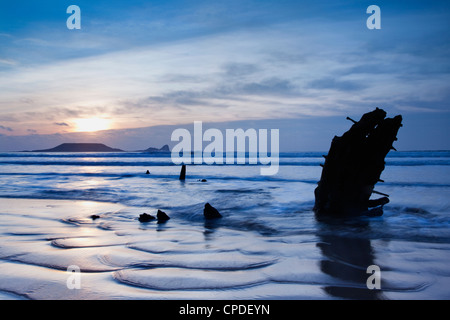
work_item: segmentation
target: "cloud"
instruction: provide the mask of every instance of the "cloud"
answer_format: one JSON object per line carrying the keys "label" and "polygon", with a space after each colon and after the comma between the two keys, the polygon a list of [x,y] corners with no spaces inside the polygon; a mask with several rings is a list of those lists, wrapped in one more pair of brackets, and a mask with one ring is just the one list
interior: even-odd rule
{"label": "cloud", "polygon": [[17,61],[10,59],[4,59],[0,58],[0,66],[1,64],[9,66],[14,66],[18,64]]}
{"label": "cloud", "polygon": [[14,130],[12,128],[1,125],[0,124],[0,129],[3,130],[10,132],[13,132]]}
{"label": "cloud", "polygon": [[307,85],[308,88],[317,89],[326,89],[342,91],[355,91],[363,89],[367,87],[359,82],[355,81],[345,80],[336,79],[336,78],[328,77],[312,81]]}
{"label": "cloud", "polygon": [[246,63],[228,62],[224,67],[225,76],[235,78],[240,78],[246,76],[251,75],[261,70],[260,66],[257,65],[252,63]]}
{"label": "cloud", "polygon": [[[196,120],[202,119],[206,121],[228,120],[229,121],[244,118],[254,119],[271,118],[283,116],[279,111],[284,109],[289,115],[294,114],[301,115],[308,114],[313,111],[309,107],[299,108],[299,87],[290,80],[274,77],[257,81],[245,81],[241,79],[232,81],[225,75],[221,78],[217,78],[215,84],[201,90],[179,90],[171,91],[158,95],[154,95],[141,99],[129,99],[120,101],[120,106],[114,109],[114,114],[122,116],[126,114],[130,116],[139,115],[140,119],[149,119],[161,121],[165,123],[174,123],[189,119]],[[295,112],[288,109],[296,109]]]}
{"label": "cloud", "polygon": [[235,88],[237,92],[242,94],[261,95],[283,95],[298,94],[298,91],[296,90],[296,86],[291,80],[281,79],[277,77],[272,78],[268,79],[257,82],[243,84],[242,86],[236,86]]}
{"label": "cloud", "polygon": [[70,125],[64,122],[55,122],[54,125],[61,126],[67,126],[67,127]]}

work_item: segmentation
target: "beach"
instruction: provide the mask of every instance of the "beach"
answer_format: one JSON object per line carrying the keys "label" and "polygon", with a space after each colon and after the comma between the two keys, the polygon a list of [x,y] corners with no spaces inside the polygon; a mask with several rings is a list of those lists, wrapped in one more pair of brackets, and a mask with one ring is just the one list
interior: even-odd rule
{"label": "beach", "polygon": [[[377,185],[376,190],[390,195],[391,202],[384,207],[384,216],[321,221],[314,215],[314,189],[320,176],[321,153],[290,153],[281,155],[279,173],[274,176],[259,176],[259,166],[245,165],[192,165],[187,167],[186,181],[178,181],[180,167],[172,164],[169,156],[137,153],[88,153],[84,154],[14,153],[0,153],[0,299],[11,299],[296,299],[450,299],[450,272],[447,265],[450,260],[450,152],[399,152],[389,154],[382,177],[385,182]],[[381,271],[381,288],[370,290],[367,285],[367,267],[377,265]],[[146,223],[138,222],[139,215],[145,212],[154,216],[159,208],[172,218],[162,224],[155,220]],[[69,266],[78,266],[80,270],[80,288],[70,289],[66,283],[73,274],[66,271]],[[202,214],[206,201],[218,209],[224,217],[207,221]]]}

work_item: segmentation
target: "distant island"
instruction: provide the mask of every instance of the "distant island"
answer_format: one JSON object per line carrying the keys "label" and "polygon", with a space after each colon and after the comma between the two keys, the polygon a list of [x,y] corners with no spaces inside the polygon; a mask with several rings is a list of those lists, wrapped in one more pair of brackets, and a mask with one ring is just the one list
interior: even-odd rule
{"label": "distant island", "polygon": [[[124,150],[113,148],[100,143],[64,143],[54,148],[39,150],[33,150],[29,152],[125,152]],[[136,152],[146,152],[150,153],[161,152],[170,152],[169,145],[165,145],[159,149],[157,148],[151,147],[145,150],[135,151]]]}
{"label": "distant island", "polygon": [[123,150],[112,148],[100,143],[64,143],[56,147],[50,149],[38,150],[34,150],[30,152],[123,152]]}

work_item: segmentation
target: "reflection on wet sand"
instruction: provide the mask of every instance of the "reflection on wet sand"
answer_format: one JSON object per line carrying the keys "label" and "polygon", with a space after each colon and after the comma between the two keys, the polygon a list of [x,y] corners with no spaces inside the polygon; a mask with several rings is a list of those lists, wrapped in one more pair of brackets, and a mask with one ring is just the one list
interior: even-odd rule
{"label": "reflection on wet sand", "polygon": [[[330,233],[330,225],[326,222],[319,222],[319,241],[317,245],[323,255],[323,259],[320,262],[320,268],[322,272],[336,279],[338,284],[324,287],[325,292],[333,297],[348,299],[355,299],[372,300],[385,298],[381,290],[374,289],[370,290],[366,284],[367,280],[372,274],[367,272],[367,268],[372,265],[376,265],[375,260],[375,254],[369,239],[357,237],[357,233],[365,231],[369,228],[369,224],[363,224],[356,227],[351,227],[355,236],[348,235],[344,236],[337,236]],[[328,230],[322,234],[321,230]],[[383,288],[383,282],[380,287]]]}

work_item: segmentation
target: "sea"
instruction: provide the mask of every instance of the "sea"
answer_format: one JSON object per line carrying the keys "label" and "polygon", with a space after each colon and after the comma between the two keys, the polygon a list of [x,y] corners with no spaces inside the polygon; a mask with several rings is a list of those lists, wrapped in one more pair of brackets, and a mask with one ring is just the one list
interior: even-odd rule
{"label": "sea", "polygon": [[[314,192],[321,175],[324,152],[281,153],[278,174],[270,176],[262,176],[259,164],[187,165],[185,182],[179,180],[180,166],[173,163],[169,153],[143,153],[131,152],[109,153],[0,153],[0,299],[242,299],[281,300],[326,299],[450,299],[450,151],[392,152],[386,158],[386,167],[375,190],[389,195],[390,203],[384,206],[384,215],[377,217],[361,217],[342,219],[318,219],[313,211]],[[153,220],[144,223],[139,221],[139,216],[144,213],[156,216],[158,210],[164,211],[171,219],[164,222]],[[207,221],[202,214],[207,202],[220,212],[222,218]]]}

